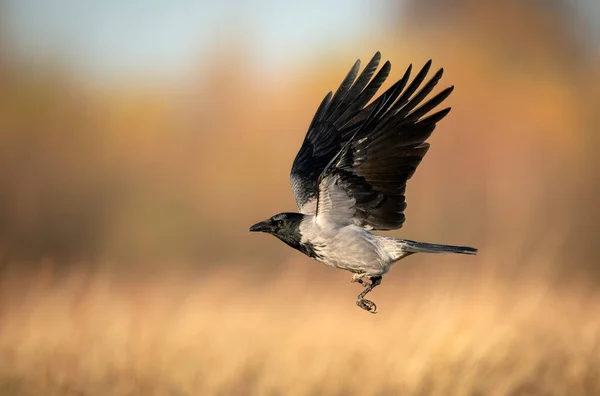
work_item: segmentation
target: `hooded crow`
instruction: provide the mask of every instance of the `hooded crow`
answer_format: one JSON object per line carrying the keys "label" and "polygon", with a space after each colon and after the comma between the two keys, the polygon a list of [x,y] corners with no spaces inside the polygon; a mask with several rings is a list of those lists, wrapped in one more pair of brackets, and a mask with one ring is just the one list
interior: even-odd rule
{"label": "hooded crow", "polygon": [[395,262],[414,253],[448,253],[477,254],[477,248],[433,244],[375,235],[372,230],[393,230],[401,228],[405,220],[405,186],[430,147],[426,141],[435,129],[437,123],[449,113],[450,107],[430,113],[449,96],[454,87],[448,87],[425,101],[442,76],[443,69],[439,70],[423,85],[431,66],[430,59],[409,84],[412,65],[408,67],[402,78],[376,99],[369,103],[390,73],[391,65],[388,60],[375,75],[382,56],[377,52],[359,76],[360,60],[355,63],[335,93],[329,92],[319,106],[292,166],[290,178],[299,213],[281,213],[251,227],[249,231],[269,233],[308,256],[327,265],[354,273],[351,281],[360,283],[365,289],[358,295],[356,304],[363,309],[375,314],[377,307],[364,296],[381,283],[382,276],[387,273]]}

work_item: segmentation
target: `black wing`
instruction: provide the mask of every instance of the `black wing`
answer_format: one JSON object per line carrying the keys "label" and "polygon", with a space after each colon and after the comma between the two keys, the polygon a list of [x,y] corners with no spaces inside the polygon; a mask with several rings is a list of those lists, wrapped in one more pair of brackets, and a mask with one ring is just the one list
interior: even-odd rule
{"label": "black wing", "polygon": [[406,87],[411,68],[409,67],[402,80],[396,83],[361,113],[356,118],[347,128],[353,132],[342,148],[330,162],[319,177],[319,191],[316,213],[318,218],[328,218],[355,224],[369,229],[388,230],[400,228],[405,220],[404,211],[406,207],[405,194],[407,180],[411,178],[430,146],[425,141],[436,127],[436,123],[446,116],[451,108],[447,108],[427,116],[427,114],[447,98],[452,91],[453,86],[445,89],[424,103],[420,104],[433,89],[443,75],[443,69],[439,70],[428,82],[419,89],[430,69],[431,61],[428,61],[410,84]]}
{"label": "black wing", "polygon": [[[313,209],[319,218],[335,218],[336,222],[344,221],[372,229],[387,230],[400,228],[404,220],[406,182],[414,173],[429,147],[425,141],[435,129],[436,123],[446,116],[451,109],[447,108],[428,116],[426,115],[449,96],[454,87],[445,89],[426,102],[422,103],[443,75],[443,69],[439,70],[427,83],[420,88],[431,66],[430,60],[407,87],[411,70],[410,66],[401,80],[394,84],[382,95],[365,108],[365,103],[359,103],[359,109],[352,108],[348,115],[336,119],[338,127],[326,129],[329,133],[319,139],[309,139],[310,129],[292,170],[292,182],[299,207]],[[300,157],[306,165],[312,163],[311,156],[300,156],[308,141],[308,151],[314,153],[322,141],[328,141],[326,153],[329,159],[323,167],[324,158],[309,172],[293,172]],[[326,99],[314,118],[328,111],[327,104],[334,101]],[[317,179],[308,180],[308,175],[315,176],[317,166],[322,169]],[[345,102],[346,95],[341,101],[348,109],[354,104]],[[349,76],[356,75],[356,64]],[[348,85],[347,78],[338,91]],[[339,148],[334,154],[334,146]],[[385,75],[389,74],[389,65]],[[317,203],[313,198],[317,195]]]}
{"label": "black wing", "polygon": [[321,103],[310,125],[303,143],[294,161],[290,176],[293,191],[299,210],[304,213],[315,213],[318,190],[318,180],[321,173],[351,136],[348,130],[344,131],[345,127],[363,111],[365,106],[373,97],[388,76],[392,65],[387,61],[374,78],[372,78],[380,62],[381,56],[378,51],[357,79],[358,72],[360,67],[360,60],[357,60],[334,95],[330,91]]}

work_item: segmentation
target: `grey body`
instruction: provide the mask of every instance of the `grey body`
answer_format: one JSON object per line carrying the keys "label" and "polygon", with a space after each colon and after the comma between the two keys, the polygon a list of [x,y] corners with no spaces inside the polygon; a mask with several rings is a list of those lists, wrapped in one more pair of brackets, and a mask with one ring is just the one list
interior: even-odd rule
{"label": "grey body", "polygon": [[349,271],[358,274],[363,274],[367,277],[382,276],[390,271],[392,264],[414,253],[445,253],[476,254],[478,250],[470,247],[434,244],[376,235],[365,229],[352,224],[340,224],[328,221],[318,221],[317,216],[304,216],[299,227],[301,234],[301,244],[312,243],[315,254],[313,258],[322,263],[332,267]]}
{"label": "grey body", "polygon": [[331,267],[347,270],[354,273],[359,273],[371,276],[380,276],[388,272],[392,264],[409,254],[402,248],[405,244],[402,240],[375,235],[365,229],[352,224],[340,224],[324,219],[319,221],[318,217],[309,215],[304,218],[300,225],[300,231],[302,236],[301,243],[312,242],[316,254],[315,259]]}
{"label": "grey body", "polygon": [[252,226],[250,230],[270,233],[297,250],[329,266],[354,272],[353,280],[362,284],[366,289],[357,297],[357,306],[375,313],[376,305],[363,297],[380,283],[382,278],[398,260],[415,253],[449,253],[476,254],[477,249],[468,247],[432,244],[375,235],[371,230],[393,230],[401,228],[404,222],[405,198],[406,185],[429,149],[428,139],[439,121],[449,113],[450,108],[430,113],[451,94],[453,87],[446,88],[423,103],[442,77],[443,69],[438,70],[430,80],[422,85],[432,63],[428,61],[409,84],[411,68],[383,94],[368,104],[389,74],[392,65],[387,61],[375,75],[381,56],[377,52],[359,76],[360,61],[356,62],[336,92],[327,94],[319,106],[293,164],[290,177],[293,192],[300,213],[281,213]]}

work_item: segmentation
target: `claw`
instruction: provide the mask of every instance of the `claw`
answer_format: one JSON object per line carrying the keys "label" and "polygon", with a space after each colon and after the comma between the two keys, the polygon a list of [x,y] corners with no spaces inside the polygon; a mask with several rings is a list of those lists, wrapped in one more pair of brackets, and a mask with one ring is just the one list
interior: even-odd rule
{"label": "claw", "polygon": [[361,308],[375,315],[377,308],[376,304],[373,301],[365,299],[357,299],[356,304]]}

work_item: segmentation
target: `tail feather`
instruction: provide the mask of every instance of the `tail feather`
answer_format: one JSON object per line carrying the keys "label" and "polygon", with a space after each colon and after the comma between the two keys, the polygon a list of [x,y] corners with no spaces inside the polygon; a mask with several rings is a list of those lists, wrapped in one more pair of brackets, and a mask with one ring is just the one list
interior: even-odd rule
{"label": "tail feather", "polygon": [[402,250],[412,253],[450,253],[467,254],[474,255],[478,253],[478,249],[470,247],[462,246],[456,246],[435,244],[405,240],[401,240],[402,244]]}

